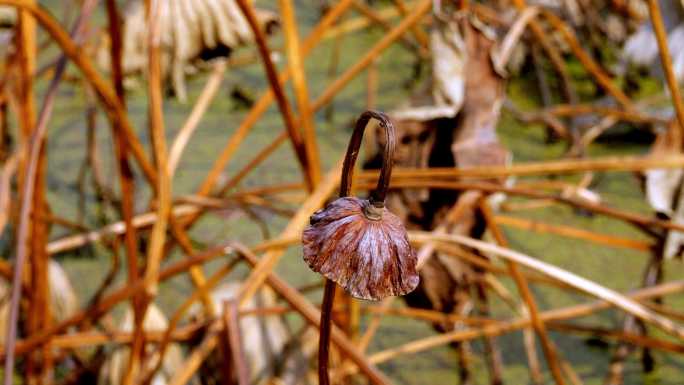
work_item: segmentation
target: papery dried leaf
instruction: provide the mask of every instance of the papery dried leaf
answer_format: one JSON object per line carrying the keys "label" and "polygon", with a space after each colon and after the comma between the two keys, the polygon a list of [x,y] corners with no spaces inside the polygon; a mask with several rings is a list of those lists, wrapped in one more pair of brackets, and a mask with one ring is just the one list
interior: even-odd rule
{"label": "papery dried leaf", "polygon": [[[205,61],[218,57],[228,57],[231,51],[239,47],[253,42],[252,31],[234,0],[169,0],[161,3],[158,18],[161,32],[160,55],[161,70],[164,82],[170,82],[179,100],[184,101],[186,97],[185,76],[187,72],[196,72]],[[145,73],[148,55],[147,50],[147,31],[144,2],[131,2],[125,11],[123,30],[123,47],[122,64],[125,75]],[[259,24],[268,34],[278,22],[277,14],[264,10],[255,9]],[[100,66],[105,69],[110,69],[109,42],[105,39],[98,48],[97,59]]]}
{"label": "papery dried leaf", "polygon": [[370,202],[354,197],[346,197],[335,200],[324,209],[316,212],[311,218],[311,224],[303,232],[304,258],[310,268],[338,284],[354,297],[371,300],[379,300],[389,296],[399,296],[411,292],[418,284],[419,278],[416,272],[416,257],[409,244],[405,228],[399,219],[385,208],[379,220],[369,219],[363,209]]}
{"label": "papery dried leaf", "polygon": [[647,201],[655,211],[671,216],[673,213],[673,206],[675,203],[675,195],[681,183],[683,173],[681,169],[651,169],[644,172],[646,180],[645,184]]}

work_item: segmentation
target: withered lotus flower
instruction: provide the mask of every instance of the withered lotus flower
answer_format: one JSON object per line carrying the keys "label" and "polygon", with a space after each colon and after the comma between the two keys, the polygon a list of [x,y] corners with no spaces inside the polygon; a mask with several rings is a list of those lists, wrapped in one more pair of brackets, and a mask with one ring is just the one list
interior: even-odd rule
{"label": "withered lotus flower", "polygon": [[351,197],[342,197],[329,204],[325,209],[317,211],[311,218],[311,224],[303,233],[304,257],[310,268],[338,284],[354,297],[369,300],[380,300],[386,297],[404,295],[415,289],[419,280],[416,270],[416,258],[410,247],[405,229],[400,219],[385,208],[375,206],[368,200]]}
{"label": "withered lotus flower", "polygon": [[[396,138],[394,126],[385,114],[373,111],[366,111],[358,120],[348,147],[344,164],[339,198],[312,215],[309,226],[303,231],[304,259],[311,269],[340,285],[351,295],[357,298],[371,300],[380,300],[386,297],[404,295],[414,290],[420,280],[416,270],[416,258],[409,244],[406,231],[400,219],[383,207],[390,179]],[[377,187],[368,200],[347,196],[350,190],[354,164],[357,158],[365,127],[371,117],[377,119],[384,130],[386,136],[382,167]]]}
{"label": "withered lotus flower", "polygon": [[[321,325],[319,343],[319,385],[329,385],[329,378],[327,370],[332,307],[336,282],[353,296],[362,299],[379,300],[389,296],[404,295],[415,289],[420,279],[416,271],[416,257],[409,244],[406,231],[399,218],[385,209],[384,202],[390,179],[396,140],[395,129],[388,117],[381,112],[366,111],[358,119],[347,150],[343,168],[339,198],[312,215],[309,226],[303,232],[304,259],[311,269],[327,277],[321,313]],[[385,145],[381,170],[377,187],[367,200],[349,196],[353,170],[366,125],[371,118],[377,119],[385,133]]]}

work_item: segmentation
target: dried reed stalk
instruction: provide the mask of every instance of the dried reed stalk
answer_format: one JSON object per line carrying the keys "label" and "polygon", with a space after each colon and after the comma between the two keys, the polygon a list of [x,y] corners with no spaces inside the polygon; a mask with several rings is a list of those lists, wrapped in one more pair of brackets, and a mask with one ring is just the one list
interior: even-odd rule
{"label": "dried reed stalk", "polygon": [[185,360],[175,373],[174,377],[168,385],[182,385],[187,384],[209,354],[211,354],[218,344],[218,336],[221,330],[221,325],[220,320],[215,320],[207,329],[207,333],[199,344],[192,349]]}
{"label": "dried reed stalk", "polygon": [[283,21],[288,62],[291,69],[292,81],[295,91],[295,96],[299,113],[299,118],[303,133],[303,144],[306,151],[307,159],[312,180],[312,187],[316,187],[320,180],[321,176],[321,167],[314,122],[314,117],[309,102],[309,94],[307,85],[305,68],[304,67],[294,7],[291,0],[279,0],[279,4]]}
{"label": "dried reed stalk", "polygon": [[[122,220],[121,232],[124,236],[124,247],[126,252],[127,268],[127,280],[129,285],[136,283],[139,276],[138,251],[138,244],[134,219],[135,179],[128,160],[129,146],[126,140],[119,120],[114,120],[111,125],[114,149],[118,167],[118,173],[121,189],[121,198],[120,209]],[[107,0],[106,4],[110,42],[110,57],[112,72],[112,80],[117,99],[122,106],[126,106],[123,82],[122,55],[122,48],[123,44],[121,27],[122,19],[115,0]],[[139,310],[141,299],[137,296],[130,301],[134,314],[134,319],[136,326],[140,324],[142,317]],[[139,345],[134,349],[139,355],[142,328],[138,327],[133,331]],[[47,248],[50,254],[50,243]]]}
{"label": "dried reed stalk", "polygon": [[322,93],[312,104],[312,110],[317,110],[331,101],[335,94],[362,70],[366,67],[383,51],[387,48],[410,28],[420,21],[423,16],[431,9],[431,5],[430,1],[424,0],[418,3],[412,13],[407,17],[398,25],[386,34],[353,65],[332,83]]}
{"label": "dried reed stalk", "polygon": [[190,138],[196,130],[201,119],[204,115],[219,89],[223,79],[227,65],[225,61],[220,61],[213,65],[213,70],[190,114],[176,136],[169,152],[168,163],[168,172],[171,178],[173,178],[183,152]]}
{"label": "dried reed stalk", "polygon": [[[413,34],[420,45],[425,50],[429,49],[430,39],[424,30],[418,25],[416,25],[411,28]],[[392,0],[395,6],[401,16],[406,17],[409,12],[409,8],[407,8],[407,4],[402,0]],[[383,15],[377,15],[381,17]],[[372,108],[371,106],[367,108]]]}
{"label": "dried reed stalk", "polygon": [[619,248],[626,248],[641,251],[650,251],[655,247],[655,243],[627,238],[618,237],[593,231],[585,230],[569,226],[548,224],[544,222],[509,216],[500,215],[496,215],[493,220],[499,224],[513,227],[539,233],[548,233],[560,235],[566,237],[580,239],[599,244]]}
{"label": "dried reed stalk", "polygon": [[[407,30],[410,26],[415,24],[419,19],[429,8],[427,2],[422,2],[423,7],[419,8],[419,14],[413,14],[399,25],[395,28],[373,47],[350,68],[327,87],[318,98],[311,103],[312,112],[316,111],[328,104],[333,97],[354,77],[365,68],[373,63],[378,55]],[[263,150],[242,170],[238,174],[240,179],[244,178],[248,172],[252,170],[282,143],[280,135],[269,145]],[[238,182],[231,180],[225,187],[221,189],[221,193],[225,193],[229,186],[232,187]],[[210,171],[210,176],[205,180],[205,184],[212,176]],[[200,195],[203,190],[200,187]],[[223,152],[219,157],[223,157]]]}
{"label": "dried reed stalk", "polygon": [[[443,189],[466,190],[476,190],[486,192],[501,192],[512,195],[524,196],[538,199],[549,200],[585,209],[592,212],[597,213],[619,219],[641,227],[654,227],[684,231],[684,226],[675,222],[662,220],[634,213],[612,208],[604,205],[590,202],[581,199],[543,193],[536,190],[511,187],[504,187],[500,185],[490,183],[470,182],[451,182],[429,181],[408,181],[404,182],[400,181],[392,181],[393,188],[428,187]],[[371,188],[372,184],[360,183],[358,187]]]}
{"label": "dried reed stalk", "polygon": [[315,176],[314,178],[308,162],[308,158],[301,134],[297,127],[293,112],[279,79],[277,71],[273,63],[264,32],[260,29],[258,21],[253,9],[247,0],[236,0],[241,10],[251,27],[256,41],[271,89],[274,94],[281,114],[296,155],[305,178],[309,191],[313,189]]}
{"label": "dried reed stalk", "polygon": [[[214,162],[207,176],[198,189],[197,195],[208,195],[214,186],[221,172],[226,166],[234,154],[240,144],[249,132],[251,128],[266,110],[274,99],[273,91],[269,88],[258,100],[241,123],[228,141],[219,155]],[[301,51],[303,57],[307,56],[320,40],[323,34],[347,9],[351,4],[351,0],[342,0],[331,8],[303,42]],[[281,73],[279,80],[283,82],[290,77],[289,68]]]}
{"label": "dried reed stalk", "polygon": [[[327,31],[323,37],[325,40],[336,39],[341,37],[371,26],[374,22],[366,16],[359,16],[357,17],[351,18],[332,27]],[[401,12],[395,7],[391,6],[387,6],[375,12],[383,21],[388,21],[394,18],[401,16]],[[406,5],[409,9],[413,10],[418,3],[417,1],[412,1]]]}
{"label": "dried reed stalk", "polygon": [[260,164],[264,161],[289,137],[287,131],[284,130],[268,145],[260,151],[240,170],[230,179],[226,181],[224,185],[219,188],[217,195],[219,196],[223,196],[231,189],[235,187],[252,171]]}
{"label": "dried reed stalk", "polygon": [[[134,296],[144,292],[146,286],[144,280],[138,280],[133,284],[124,286],[109,293],[98,302],[93,304],[88,308],[82,310],[63,321],[28,337],[16,346],[14,350],[15,354],[24,354],[44,344],[48,339],[57,334],[62,333],[69,328],[98,318],[120,302],[128,300]],[[232,248],[225,244],[207,249],[184,260],[172,264],[160,271],[159,276],[159,281],[165,280],[187,271],[190,267],[202,264],[232,252]],[[257,250],[272,247],[272,244],[266,244],[253,248]],[[284,240],[275,245],[281,248]],[[7,359],[3,355],[2,360]]]}
{"label": "dried reed stalk", "polygon": [[144,150],[128,118],[126,110],[121,104],[109,85],[99,74],[92,63],[85,54],[63,29],[57,21],[42,7],[20,0],[0,0],[0,5],[10,5],[30,13],[36,20],[50,35],[60,47],[65,55],[80,69],[84,76],[94,88],[109,113],[110,120],[119,123],[124,136],[143,172],[151,183],[155,180],[154,168],[145,155]]}
{"label": "dried reed stalk", "polygon": [[[442,178],[489,178],[509,176],[522,176],[545,175],[575,173],[593,171],[641,171],[656,168],[679,168],[684,166],[684,155],[675,155],[643,156],[615,156],[590,159],[567,159],[551,161],[529,162],[523,162],[505,166],[489,166],[483,167],[479,166],[459,168],[432,168],[428,169],[396,168],[394,175],[394,179],[409,178],[423,178],[427,179]],[[377,171],[366,171],[359,174],[358,179],[373,181]]]}
{"label": "dried reed stalk", "polygon": [[[296,213],[289,222],[278,238],[299,237],[309,221],[309,217],[333,194],[337,187],[340,180],[340,174],[342,167],[342,159],[327,173],[316,188],[301,205]],[[253,296],[256,291],[266,279],[279,260],[283,253],[284,249],[273,249],[265,254],[258,263],[252,270],[241,289],[239,297],[242,303]]]}
{"label": "dried reed stalk", "polygon": [[412,238],[418,240],[451,242],[476,249],[484,253],[489,253],[514,262],[568,284],[587,294],[597,297],[648,323],[653,325],[670,334],[679,338],[684,338],[684,328],[671,320],[655,313],[630,299],[612,290],[562,269],[526,255],[522,253],[456,234],[435,234],[423,232],[409,232]]}
{"label": "dried reed stalk", "polygon": [[[63,252],[86,245],[86,244],[99,241],[111,235],[125,234],[132,231],[137,228],[148,227],[154,224],[157,219],[157,212],[149,212],[134,216],[131,220],[131,225],[128,227],[124,221],[115,222],[100,229],[80,234],[76,234],[55,240],[47,244],[46,248],[49,254],[54,254]],[[176,217],[183,217],[195,214],[201,210],[196,204],[181,204],[173,207],[170,214]],[[135,248],[137,249],[137,242]]]}
{"label": "dried reed stalk", "polygon": [[[358,0],[354,0],[353,6],[363,15],[369,19],[369,21],[386,31],[390,31],[392,28],[391,24],[385,20],[379,15],[366,3]],[[401,43],[407,47],[410,51],[418,53],[420,57],[424,59],[428,57],[428,52],[425,46],[418,44],[404,35],[400,39]]]}
{"label": "dried reed stalk", "polygon": [[157,186],[156,190],[157,208],[157,219],[153,226],[148,247],[146,267],[144,279],[147,285],[147,294],[154,297],[157,292],[157,283],[159,267],[162,257],[163,249],[171,208],[171,185],[168,164],[168,158],[164,126],[162,103],[163,99],[162,92],[160,54],[161,34],[161,26],[158,20],[160,5],[160,0],[149,0],[148,26],[149,27],[148,44],[149,60],[148,87],[150,136],[152,141],[157,173]]}
{"label": "dried reed stalk", "polygon": [[672,59],[667,42],[667,34],[665,30],[659,5],[656,0],[648,0],[648,4],[651,21],[658,45],[661,62],[672,99],[672,103],[674,107],[681,132],[684,132],[684,104],[677,80],[675,77],[672,63]]}
{"label": "dried reed stalk", "polygon": [[[375,57],[399,37],[410,27],[416,23],[429,8],[429,2],[423,1],[417,11],[386,35],[355,64],[326,88],[322,93],[311,105],[312,112],[316,111],[323,107],[355,76],[366,67],[373,63]],[[220,155],[209,174],[198,191],[198,195],[208,194],[213,186],[219,172],[226,164],[253,123],[250,119],[245,121],[238,129]],[[239,178],[235,177],[220,190],[222,194],[237,184],[236,180],[242,179],[282,143],[282,134],[256,156],[243,170],[238,173]],[[253,119],[256,120],[271,101],[272,93],[265,93],[250,112],[255,111]],[[308,51],[305,44],[302,52],[303,56]],[[341,1],[338,6],[346,3]],[[259,105],[263,100],[264,106]]]}
{"label": "dried reed stalk", "polygon": [[[529,27],[538,43],[546,53],[554,69],[558,74],[562,83],[564,96],[568,103],[572,104],[576,104],[578,99],[571,79],[566,68],[566,63],[557,47],[549,40],[548,35],[536,19],[534,19],[529,22]],[[526,0],[514,0],[513,3],[519,12],[524,12],[527,7]],[[480,9],[485,7],[475,7],[475,9]]]}
{"label": "dried reed stalk", "polygon": [[224,303],[224,328],[227,332],[227,337],[230,348],[230,352],[234,369],[235,369],[238,385],[250,385],[250,380],[249,369],[246,360],[243,347],[243,343],[240,331],[238,303],[235,299]]}
{"label": "dried reed stalk", "polygon": [[[488,325],[475,329],[458,330],[444,334],[413,341],[397,347],[388,349],[371,355],[368,360],[375,365],[384,362],[403,354],[412,354],[452,342],[469,340],[486,335],[499,335],[530,326],[531,322],[528,318],[519,318],[508,321],[501,321],[495,324]],[[567,319],[582,317],[602,310],[611,308],[612,304],[602,301],[597,301],[558,309],[548,310],[540,313],[540,319],[546,323]],[[643,299],[681,292],[684,288],[684,281],[675,281],[644,289],[640,289],[629,294],[626,296],[635,299]],[[350,374],[351,370],[345,373]]]}
{"label": "dried reed stalk", "polygon": [[[17,235],[17,244],[11,294],[7,336],[6,340],[9,353],[5,361],[4,384],[9,385],[13,382],[14,366],[14,348],[16,341],[17,327],[22,278],[28,247],[29,232],[31,232],[31,247],[33,284],[38,294],[33,302],[29,318],[29,331],[34,332],[51,326],[48,301],[49,293],[47,273],[47,253],[45,247],[48,235],[42,212],[44,207],[45,171],[45,156],[44,141],[47,131],[47,123],[52,112],[59,84],[66,67],[66,55],[62,55],[58,61],[54,75],[48,87],[35,128],[30,126],[34,121],[33,113],[32,73],[27,74],[28,78],[24,79],[22,107],[24,129],[30,129],[24,133],[31,136],[25,147],[27,164],[23,175],[22,198]],[[20,50],[25,58],[23,70],[33,72],[35,58],[34,25],[32,19],[27,13],[21,12],[22,23],[29,23],[20,25]],[[81,12],[72,33],[77,41],[80,40],[87,19],[94,8],[95,1],[84,1]],[[51,364],[51,351],[47,346],[43,351],[49,372]],[[33,229],[29,229],[33,212]],[[31,365],[29,363],[29,375],[32,376]]]}
{"label": "dried reed stalk", "polygon": [[609,76],[595,60],[582,48],[581,44],[571,29],[556,15],[544,9],[542,12],[546,19],[564,38],[577,58],[585,68],[596,80],[603,89],[615,98],[615,100],[625,108],[629,110],[634,108],[633,104],[629,97],[619,88],[614,84]]}
{"label": "dried reed stalk", "polygon": [[[416,23],[419,19],[429,8],[429,3],[424,1],[418,13],[413,14],[394,29],[380,41],[363,57],[327,88],[312,104],[312,111],[316,111],[326,104],[335,94],[339,92],[346,83],[372,62],[373,57],[377,55],[405,32],[407,28]],[[220,171],[231,157],[239,144],[244,138],[252,125],[265,110],[272,100],[274,94],[267,92],[255,105],[246,119],[237,130],[217,159],[208,175],[198,190],[198,195],[206,195],[211,191],[218,177]],[[303,44],[302,55],[306,55],[325,29],[350,5],[350,0],[343,0],[327,13],[324,18],[314,30]],[[266,158],[266,152],[262,152],[263,156],[255,158],[256,162],[250,162],[251,167],[255,167],[260,161]],[[276,139],[275,145],[268,146],[267,150],[277,148]],[[289,72],[282,76],[284,80]]]}
{"label": "dried reed stalk", "polygon": [[577,104],[573,105],[567,104],[557,104],[542,110],[538,113],[542,115],[547,114],[560,117],[593,114],[616,118],[622,121],[627,121],[635,123],[654,123],[665,124],[669,121],[658,116],[645,113],[636,109],[632,110],[625,110],[617,108],[591,104]]}
{"label": "dried reed stalk", "polygon": [[[40,248],[46,237],[42,219],[28,217],[32,214],[41,214],[44,208],[44,182],[45,154],[44,141],[41,136],[36,143],[32,142],[34,132],[37,132],[34,93],[34,80],[32,75],[35,70],[37,49],[35,20],[26,11],[19,11],[16,32],[16,41],[19,60],[19,112],[20,138],[25,152],[20,159],[18,183],[23,187],[27,181],[34,185],[28,195],[20,195],[20,222],[25,221],[28,225],[26,233],[22,234],[21,227],[17,234],[17,243],[31,242],[28,246],[28,269],[26,270],[22,262],[25,258],[16,257],[14,269],[19,269],[33,288],[29,297],[29,310],[25,324],[29,333],[39,330],[46,311],[46,299],[49,294],[46,285],[46,273],[45,258]],[[38,383],[40,379],[38,366],[40,359],[38,351],[28,356],[25,368],[25,376],[29,382]],[[18,305],[11,302],[8,331],[19,328],[11,324],[17,320],[12,311],[18,311]],[[12,286],[11,299],[15,300],[15,292],[21,295],[20,284]],[[28,208],[27,217],[23,217],[25,204]],[[10,344],[14,342],[11,334],[6,340]],[[31,162],[35,162],[35,171],[31,169]],[[25,188],[21,192],[28,192]],[[17,252],[21,249],[17,245]]]}
{"label": "dried reed stalk", "polygon": [[[544,323],[540,320],[538,307],[527,282],[525,278],[521,273],[516,263],[512,261],[507,261],[506,264],[521,296],[526,304],[533,327],[540,339],[547,363],[550,369],[555,382],[560,385],[565,383],[562,373],[562,369],[557,354],[557,349],[548,334]],[[508,248],[508,242],[500,228],[496,224],[493,212],[486,200],[482,199],[480,202],[480,209],[489,230],[500,247]]]}

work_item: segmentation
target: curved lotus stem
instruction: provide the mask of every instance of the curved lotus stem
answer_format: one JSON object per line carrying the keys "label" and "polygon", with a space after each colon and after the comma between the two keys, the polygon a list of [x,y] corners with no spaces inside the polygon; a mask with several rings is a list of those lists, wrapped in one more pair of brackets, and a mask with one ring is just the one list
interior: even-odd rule
{"label": "curved lotus stem", "polygon": [[[371,204],[363,212],[371,219],[380,219],[384,208],[385,199],[390,181],[396,144],[396,135],[394,126],[388,116],[381,112],[369,110],[361,114],[357,121],[346,152],[342,173],[339,196],[343,197],[350,196],[353,173],[353,169],[356,162],[366,126],[371,118],[378,120],[385,133],[385,141],[383,153],[382,166],[379,179],[376,188],[371,194],[369,200]],[[334,281],[326,279],[324,294],[321,310],[318,361],[318,369],[319,385],[330,385],[328,369],[330,337],[332,317],[332,309],[334,300],[336,285]]]}
{"label": "curved lotus stem", "polygon": [[381,112],[372,110],[368,110],[362,114],[357,121],[355,128],[349,143],[344,161],[340,187],[340,197],[347,197],[350,193],[353,174],[353,170],[359,151],[365,129],[367,124],[372,117],[380,122],[380,126],[384,129],[385,139],[382,162],[382,167],[376,188],[371,194],[369,199],[373,206],[380,208],[384,207],[384,203],[390,180],[392,169],[396,144],[396,131],[391,121],[387,115]]}

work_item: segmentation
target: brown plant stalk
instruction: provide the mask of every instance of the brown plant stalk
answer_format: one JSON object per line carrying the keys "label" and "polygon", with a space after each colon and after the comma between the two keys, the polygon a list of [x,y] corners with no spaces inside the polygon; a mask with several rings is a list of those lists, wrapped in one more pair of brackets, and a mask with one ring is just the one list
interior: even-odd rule
{"label": "brown plant stalk", "polygon": [[[312,215],[311,224],[303,233],[304,257],[310,268],[326,277],[326,281],[321,313],[318,360],[318,372],[319,384],[328,385],[330,381],[328,370],[330,338],[333,305],[336,285],[340,284],[347,292],[356,297],[377,300],[392,295],[401,295],[414,289],[419,281],[415,271],[416,259],[409,246],[405,231],[397,217],[385,210],[385,199],[391,175],[396,142],[396,134],[393,124],[385,114],[374,111],[366,111],[358,119],[345,155],[339,193],[340,198]],[[380,177],[375,188],[367,201],[356,198],[347,198],[351,192],[354,165],[358,156],[365,129],[371,118],[378,120],[384,132],[384,147]],[[394,228],[396,221],[399,227]]]}
{"label": "brown plant stalk", "polygon": [[[47,123],[52,113],[59,83],[66,68],[67,60],[66,55],[62,55],[57,63],[54,75],[46,92],[36,125],[33,129],[26,149],[28,153],[26,170],[23,179],[22,188],[22,198],[17,235],[17,248],[13,276],[7,334],[7,344],[8,354],[5,361],[4,376],[4,384],[9,385],[13,384],[14,364],[14,347],[16,343],[17,326],[21,291],[22,275],[28,249],[29,226],[31,221],[30,214],[37,207],[32,207],[34,202],[34,193],[37,187],[41,163],[41,154],[44,150],[44,140],[48,127]],[[83,27],[94,7],[95,1],[88,1],[83,4],[81,15],[74,26],[73,34],[77,41],[83,33]],[[34,252],[37,247],[45,247],[45,243],[38,245],[34,245]],[[43,276],[45,283],[47,278]]]}
{"label": "brown plant stalk", "polygon": [[43,7],[19,0],[0,0],[0,4],[14,6],[31,14],[36,20],[50,35],[60,47],[65,55],[80,69],[84,76],[96,91],[102,102],[107,109],[110,120],[119,123],[123,134],[131,149],[132,154],[138,162],[148,181],[154,182],[156,177],[153,166],[145,155],[143,147],[135,133],[126,111],[119,101],[112,89],[97,71],[91,60],[86,57],[84,51],[79,49],[79,45],[74,42],[58,23]]}
{"label": "brown plant stalk", "polygon": [[[290,137],[294,150],[304,174],[306,182],[311,191],[317,178],[313,175],[313,171],[309,164],[307,153],[301,134],[297,127],[293,112],[283,88],[279,80],[277,71],[271,57],[271,53],[266,41],[265,33],[259,27],[256,15],[252,7],[247,0],[236,0],[242,12],[252,29],[271,88],[274,94],[286,128]],[[294,67],[291,73],[295,73]]]}

